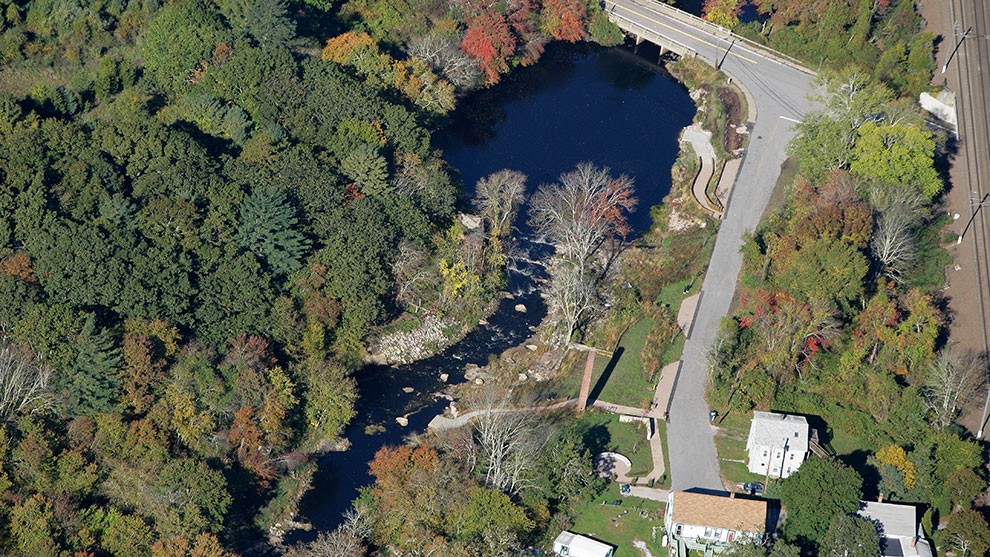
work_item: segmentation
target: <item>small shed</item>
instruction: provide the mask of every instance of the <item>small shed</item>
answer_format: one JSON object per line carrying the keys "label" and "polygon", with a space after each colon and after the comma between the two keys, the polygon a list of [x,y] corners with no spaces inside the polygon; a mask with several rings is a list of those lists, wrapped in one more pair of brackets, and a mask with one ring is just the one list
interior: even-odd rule
{"label": "small shed", "polygon": [[573,533],[568,531],[562,531],[553,542],[553,553],[560,556],[575,557],[612,557],[614,554],[614,547],[582,535]]}

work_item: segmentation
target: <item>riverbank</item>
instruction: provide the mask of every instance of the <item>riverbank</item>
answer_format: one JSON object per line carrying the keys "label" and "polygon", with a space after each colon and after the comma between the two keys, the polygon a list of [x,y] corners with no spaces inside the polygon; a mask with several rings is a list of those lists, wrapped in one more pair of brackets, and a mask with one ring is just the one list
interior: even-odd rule
{"label": "riverbank", "polygon": [[[556,96],[544,100],[540,88],[548,84],[547,68],[524,68],[519,75],[531,75],[539,86],[509,77],[501,84],[511,90],[509,104],[499,105],[491,89],[464,103],[485,112],[481,140],[476,126],[467,134],[453,132],[463,143],[442,142],[451,164],[459,167],[469,195],[476,178],[506,166],[528,169],[516,149],[533,158],[528,174],[530,186],[556,178],[555,164],[566,168],[585,158],[608,163],[616,170],[634,174],[642,201],[632,224],[646,233],[622,254],[622,278],[608,286],[613,314],[632,310],[646,300],[663,314],[661,326],[649,327],[644,335],[664,349],[643,356],[659,366],[679,354],[681,336],[670,334],[681,298],[697,289],[716,225],[690,198],[690,163],[678,148],[677,134],[695,118],[696,110],[682,84],[661,79],[666,70],[653,64],[648,70],[624,53],[612,55],[607,50],[568,56],[548,51],[545,61],[562,64],[548,73],[559,76],[559,67],[569,67],[581,77],[569,77],[563,90],[549,89]],[[404,435],[421,431],[432,417],[448,406],[449,399],[466,400],[468,391],[507,385],[519,392],[540,393],[552,383],[552,364],[558,359],[536,329],[545,313],[545,303],[531,288],[521,286],[534,273],[532,248],[524,243],[509,254],[510,288],[514,293],[531,292],[513,300],[502,300],[495,318],[459,324],[472,329],[463,340],[431,357],[398,367],[370,366],[357,374],[362,397],[357,406],[368,408],[347,433],[352,449],[324,456],[311,493],[320,495],[319,512],[311,495],[303,506],[317,530],[331,529],[352,500],[367,473],[353,462],[368,462],[380,447],[401,442]],[[598,112],[567,111],[559,95],[569,95],[567,102],[580,106],[590,102],[607,107],[603,120],[583,121],[573,116],[602,118]],[[615,138],[662,137],[650,125],[668,126],[675,121],[678,127],[662,131],[670,138],[630,147]],[[619,323],[625,315],[597,333],[617,341],[628,326]],[[534,138],[549,131],[570,137],[568,142],[539,141]],[[631,281],[637,293],[635,300],[624,299],[621,283]],[[596,129],[602,141],[576,140],[586,129]],[[529,147],[544,143],[554,148],[534,153]],[[533,138],[522,150],[518,137]],[[623,369],[641,372],[640,365],[623,365]],[[687,103],[691,111],[679,109],[674,101]],[[575,127],[562,129],[552,122],[560,121]],[[672,150],[670,155],[658,156],[658,148]],[[515,310],[520,303],[526,307],[525,313]],[[652,389],[647,376],[642,385]],[[635,166],[648,160],[649,167]]]}

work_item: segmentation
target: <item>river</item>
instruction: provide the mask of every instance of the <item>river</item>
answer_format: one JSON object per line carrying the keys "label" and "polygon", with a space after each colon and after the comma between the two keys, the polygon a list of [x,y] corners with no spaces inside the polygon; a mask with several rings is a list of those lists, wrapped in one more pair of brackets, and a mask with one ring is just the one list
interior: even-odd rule
{"label": "river", "polygon": [[[507,167],[528,174],[530,191],[586,160],[634,177],[640,204],[629,220],[637,232],[650,228],[649,207],[658,204],[670,189],[670,169],[678,154],[677,135],[692,119],[695,108],[685,89],[656,64],[658,49],[644,43],[637,56],[630,47],[607,49],[586,45],[550,45],[538,64],[515,70],[498,85],[462,99],[447,130],[435,139],[453,169],[457,169],[465,185],[465,199],[469,199],[477,178]],[[381,446],[402,443],[404,436],[425,430],[427,423],[449,403],[433,396],[444,387],[439,374],[448,373],[452,382],[463,381],[463,368],[470,363],[484,366],[490,357],[525,341],[546,314],[546,307],[533,286],[532,276],[541,268],[528,262],[546,256],[546,244],[527,240],[531,235],[522,218],[516,223],[521,241],[510,264],[510,288],[515,298],[503,300],[487,326],[479,327],[439,355],[405,366],[367,366],[356,373],[360,396],[356,406],[358,414],[345,433],[352,445],[348,451],[328,454],[320,460],[313,487],[302,502],[302,518],[311,522],[317,532],[335,527],[361,487],[370,483],[367,464]],[[394,418],[407,414],[408,426],[400,427]],[[514,311],[517,302],[528,306],[525,314]],[[403,387],[413,387],[414,393],[404,393]]]}

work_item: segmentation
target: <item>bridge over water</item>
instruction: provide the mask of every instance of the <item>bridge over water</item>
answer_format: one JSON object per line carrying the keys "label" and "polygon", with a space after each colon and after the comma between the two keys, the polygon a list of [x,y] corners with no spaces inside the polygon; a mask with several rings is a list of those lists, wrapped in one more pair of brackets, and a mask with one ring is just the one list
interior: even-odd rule
{"label": "bridge over water", "polygon": [[757,226],[779,175],[787,144],[795,133],[794,126],[813,108],[807,97],[815,73],[795,60],[738,36],[723,28],[655,0],[604,0],[609,18],[625,31],[683,56],[697,57],[722,70],[745,92],[749,107],[750,135],[746,153],[727,203],[707,273],[704,279],[692,329],[684,347],[683,362],[671,404],[668,431],[668,448],[673,490],[698,488],[722,491],[714,440],[704,395],[708,374],[707,357],[718,332],[721,318],[727,315],[742,263],[743,234]]}

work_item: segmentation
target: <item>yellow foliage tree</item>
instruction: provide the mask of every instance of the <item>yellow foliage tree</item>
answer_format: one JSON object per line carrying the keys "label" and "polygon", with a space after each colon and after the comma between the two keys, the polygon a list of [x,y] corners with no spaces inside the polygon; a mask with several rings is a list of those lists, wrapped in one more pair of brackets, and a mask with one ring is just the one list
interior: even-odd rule
{"label": "yellow foliage tree", "polygon": [[905,490],[911,490],[917,485],[917,474],[915,464],[907,459],[907,455],[904,449],[896,444],[892,444],[879,450],[875,455],[879,463],[892,466],[898,470],[903,476]]}

